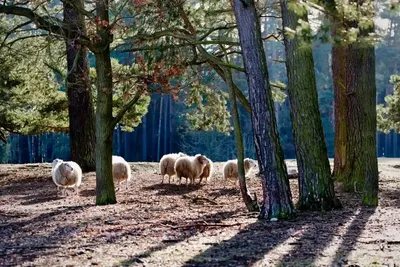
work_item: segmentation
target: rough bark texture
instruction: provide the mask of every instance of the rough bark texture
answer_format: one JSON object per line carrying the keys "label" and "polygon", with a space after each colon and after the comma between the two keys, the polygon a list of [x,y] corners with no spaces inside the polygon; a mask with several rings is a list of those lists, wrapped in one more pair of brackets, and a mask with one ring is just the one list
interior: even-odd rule
{"label": "rough bark texture", "polygon": [[[72,2],[64,2],[64,22],[71,30],[66,38],[68,79],[67,80],[67,92],[69,103],[69,127],[70,143],[71,159],[79,164],[83,171],[95,171],[95,122],[91,88],[89,77],[89,64],[88,60],[87,49],[77,43],[77,39],[86,32],[85,25],[84,16],[77,11],[72,4]],[[83,6],[82,0],[73,0],[74,5]],[[78,57],[75,65],[76,56]]]}
{"label": "rough bark texture", "polygon": [[[376,148],[376,92],[375,69],[375,53],[373,43],[360,39],[349,44],[343,41],[335,44],[332,49],[332,66],[334,83],[335,103],[335,143],[335,161],[334,172],[335,178],[343,183],[345,189],[357,191],[363,189],[363,204],[374,206],[378,205],[378,168]],[[358,21],[354,20],[342,22],[334,19],[340,16],[333,16],[333,27],[332,34],[342,37],[339,33],[352,27],[358,27]],[[374,31],[374,27],[360,30],[360,36],[364,37]],[[355,3],[360,10],[363,1]]]}
{"label": "rough bark texture", "polygon": [[[343,180],[346,163],[346,151],[347,129],[347,123],[340,123],[346,121],[347,116],[346,91],[346,69],[345,65],[346,51],[346,47],[338,44],[332,46],[332,71],[334,87],[334,103],[335,121],[334,128],[335,126],[334,147],[334,176],[336,180]],[[332,24],[331,33],[332,37],[336,36],[340,30],[340,26],[337,22]]]}
{"label": "rough bark texture", "polygon": [[[299,197],[298,208],[302,210],[330,210],[334,208],[336,204],[333,184],[324,136],[323,128],[318,103],[318,99],[311,42],[299,36],[292,38],[285,34],[284,39],[286,54],[286,65],[288,77],[288,91],[290,103],[290,112],[299,176]],[[306,9],[303,16],[297,15],[292,9],[288,7],[288,3],[296,4],[297,0],[281,0],[282,19],[284,28],[296,29],[298,25],[298,20],[308,21],[307,13]]]}
{"label": "rough bark texture", "polygon": [[291,196],[286,166],[284,161],[283,152],[280,143],[277,127],[271,89],[269,84],[265,53],[264,53],[258,16],[255,9],[254,0],[234,0],[234,11],[238,27],[239,35],[245,68],[248,86],[254,139],[257,157],[258,159],[263,188],[263,204],[259,218],[286,218],[291,216],[294,211]]}
{"label": "rough bark texture", "polygon": [[260,211],[257,201],[257,199],[253,200],[250,195],[246,185],[244,165],[244,150],[242,133],[236,98],[233,80],[231,70],[225,67],[224,71],[227,82],[229,94],[231,114],[234,126],[234,130],[236,146],[237,153],[238,167],[238,174],[239,182],[242,198],[249,212]]}
{"label": "rough bark texture", "polygon": [[[98,45],[98,51],[95,51],[97,80],[97,97],[96,120],[96,204],[101,205],[112,204],[116,203],[116,199],[114,185],[112,175],[112,142],[114,123],[112,113],[112,70],[110,56],[110,48],[109,44],[111,40],[111,36],[109,31],[109,27],[98,26],[97,33],[101,37],[101,41]],[[101,21],[109,22],[108,9],[108,0],[96,1],[96,7],[97,15]]]}

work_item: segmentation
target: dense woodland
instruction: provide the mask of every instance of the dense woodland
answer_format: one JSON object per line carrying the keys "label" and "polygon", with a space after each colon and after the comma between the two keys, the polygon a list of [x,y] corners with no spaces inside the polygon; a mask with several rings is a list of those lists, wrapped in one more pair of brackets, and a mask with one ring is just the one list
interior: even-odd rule
{"label": "dense woodland", "polygon": [[[392,2],[366,1],[339,1],[331,0],[300,2],[293,0],[281,0],[277,2],[246,0],[218,1],[158,1],[142,0],[110,1],[106,0],[90,1],[73,0],[42,2],[22,2],[11,0],[0,4],[2,45],[0,49],[1,71],[0,127],[2,140],[7,144],[2,146],[3,161],[20,163],[46,161],[59,157],[76,161],[85,172],[96,171],[96,205],[117,204],[113,174],[112,154],[123,155],[127,161],[156,161],[169,152],[183,151],[189,155],[202,154],[188,160],[186,179],[192,182],[201,176],[208,157],[216,162],[237,157],[238,182],[242,198],[248,211],[259,211],[259,218],[278,219],[291,218],[295,212],[285,158],[297,158],[299,199],[295,206],[299,210],[330,210],[343,207],[334,191],[334,181],[341,184],[345,191],[361,192],[361,202],[368,206],[377,206],[379,186],[377,155],[397,156],[397,135],[390,131],[399,131],[399,6]],[[244,157],[257,158],[263,198],[261,202],[246,188]],[[329,157],[334,157],[333,174],[330,167]],[[377,134],[377,129],[391,134]]]}
{"label": "dense woodland", "polygon": [[[191,127],[191,121],[184,114],[188,112],[195,112],[182,101],[174,99],[169,95],[162,95],[154,94],[143,117],[138,125],[126,132],[119,126],[114,130],[113,153],[124,157],[129,161],[157,161],[166,153],[181,151],[191,154],[202,153],[206,154],[215,161],[221,161],[234,158],[236,154],[235,149],[233,131],[222,133],[216,130],[204,130]],[[375,47],[376,61],[376,83],[377,91],[376,104],[385,104],[385,97],[393,93],[396,83],[395,79],[390,79],[391,75],[399,73],[400,17],[382,1],[378,1],[375,5],[376,14],[375,21],[379,22],[376,26],[376,30],[380,37]],[[49,162],[56,158],[70,159],[70,147],[68,133],[59,133],[54,130],[33,135],[20,135],[11,133],[7,138],[7,144],[0,143],[0,163],[7,163]],[[313,45],[314,62],[319,101],[319,105],[329,157],[334,157],[334,98],[331,65],[331,44],[320,38],[314,40]],[[271,81],[278,81],[287,84],[286,69],[284,64],[285,54],[283,42],[274,37],[265,40],[264,45]],[[280,138],[286,159],[295,158],[294,143],[292,133],[288,97],[276,102],[275,106]],[[399,135],[392,129],[384,127],[385,132],[377,130],[377,156],[382,157],[399,157]],[[255,153],[250,118],[242,107],[240,111],[246,156],[255,158]],[[281,27],[281,20],[271,15],[261,18],[263,36],[278,35],[275,31]],[[203,78],[203,85],[220,88],[226,91],[226,85],[215,73],[210,71]],[[133,54],[116,52],[111,56],[123,64],[132,64],[134,58]],[[238,86],[247,94],[247,85],[243,73],[235,72],[235,80]],[[312,23],[318,23],[324,17],[314,10],[310,10],[315,16]],[[64,91],[64,86],[61,79],[57,79],[59,90]],[[89,55],[91,67],[95,65],[94,57]]]}

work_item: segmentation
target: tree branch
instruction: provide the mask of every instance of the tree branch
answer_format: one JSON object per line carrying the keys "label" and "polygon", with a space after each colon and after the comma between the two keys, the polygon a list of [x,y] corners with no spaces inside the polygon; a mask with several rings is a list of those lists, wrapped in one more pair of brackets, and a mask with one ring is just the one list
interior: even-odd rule
{"label": "tree branch", "polygon": [[2,42],[0,46],[0,50],[2,48],[9,36],[13,33],[18,29],[30,24],[31,22],[32,21],[27,21],[27,22],[20,24],[15,27],[6,33],[6,35]]}
{"label": "tree branch", "polygon": [[138,90],[133,98],[121,109],[113,120],[112,125],[113,130],[114,128],[117,124],[123,117],[127,111],[131,108],[137,103],[144,92],[145,92],[146,88],[144,85],[140,90]]}
{"label": "tree branch", "polygon": [[[29,19],[40,29],[48,31],[50,33],[62,36],[63,38],[67,38],[69,29],[59,25],[63,25],[62,21],[54,17],[49,17],[41,16],[37,14],[28,8],[16,6],[6,6],[2,3],[0,6],[0,14],[16,15],[17,16],[25,17]],[[89,48],[90,50],[95,51],[95,48],[90,41],[90,39],[84,36],[82,36],[76,40],[82,44]]]}

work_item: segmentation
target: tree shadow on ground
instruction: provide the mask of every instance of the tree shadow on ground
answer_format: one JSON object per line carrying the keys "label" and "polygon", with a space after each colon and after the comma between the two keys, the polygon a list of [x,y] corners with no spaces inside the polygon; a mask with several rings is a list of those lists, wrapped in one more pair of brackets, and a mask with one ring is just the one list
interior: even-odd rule
{"label": "tree shadow on ground", "polygon": [[232,196],[233,195],[240,195],[240,190],[236,188],[224,188],[220,189],[217,189],[212,192],[208,194],[211,197],[216,197],[228,195]]}
{"label": "tree shadow on ground", "polygon": [[43,191],[51,191],[57,189],[52,181],[51,176],[46,175],[42,175],[36,176],[35,177],[27,179],[9,181],[6,186],[0,187],[0,195],[33,195],[38,193],[38,190]]}
{"label": "tree shadow on ground", "polygon": [[[11,265],[32,261],[36,258],[47,255],[52,253],[52,251],[60,247],[66,241],[68,237],[75,234],[79,227],[80,226],[71,224],[61,227],[48,227],[57,216],[73,213],[71,212],[83,212],[85,208],[92,205],[81,205],[79,206],[74,206],[60,207],[58,210],[47,213],[41,214],[35,217],[23,220],[17,220],[21,217],[12,216],[12,212],[8,212],[11,214],[4,214],[8,218],[7,223],[0,225],[0,266]],[[26,213],[24,217],[28,216]]]}
{"label": "tree shadow on ground", "polygon": [[[330,243],[335,235],[338,235],[339,228],[356,215],[356,210],[341,210],[326,213],[308,212],[301,213],[293,220],[276,222],[258,221],[242,230],[230,239],[214,246],[210,248],[186,262],[184,266],[188,267],[197,266],[249,266],[260,261],[267,266],[269,266],[268,259],[265,255],[280,244],[285,242],[288,246],[289,252],[282,257],[278,266],[310,266],[312,263]],[[359,220],[365,225],[369,215],[361,212]],[[356,239],[361,230],[352,238]]]}
{"label": "tree shadow on ground", "polygon": [[203,187],[202,183],[201,185],[195,184],[190,185],[180,184],[182,185],[174,184],[163,184],[159,183],[161,184],[156,184],[141,188],[144,190],[150,191],[153,190],[158,190],[157,195],[167,196],[170,195],[182,195],[196,191],[202,188]]}
{"label": "tree shadow on ground", "polygon": [[[327,214],[327,216],[320,216],[316,213],[309,213],[309,226],[303,235],[291,244],[295,245],[291,248],[290,252],[285,254],[280,260],[280,264],[286,266],[302,266],[300,263],[308,265],[313,263],[319,256],[323,256],[323,250],[329,247],[335,236],[341,237],[340,228],[355,217],[355,218],[352,222],[357,221],[360,227],[359,231],[355,231],[351,236],[351,239],[343,240],[347,243],[342,242],[342,244],[354,243],[360,234],[368,219],[372,213],[366,211],[364,207],[359,208],[360,211],[357,215],[357,210],[344,210]],[[352,247],[348,246],[348,253]]]}
{"label": "tree shadow on ground", "polygon": [[379,193],[380,195],[380,206],[386,207],[389,206],[400,208],[400,188],[395,188],[397,189],[380,189]]}
{"label": "tree shadow on ground", "polygon": [[200,222],[206,224],[220,223],[224,220],[229,218],[238,213],[242,211],[240,209],[233,211],[224,211],[206,215],[195,220],[195,222],[181,221],[180,222],[167,220],[162,222],[162,224],[167,225],[176,232],[180,236],[172,238],[163,239],[156,245],[149,248],[145,251],[132,256],[128,259],[120,262],[121,266],[129,266],[135,263],[143,263],[143,260],[149,257],[154,253],[163,250],[180,242],[184,241],[197,234],[205,231],[206,229],[197,223]]}
{"label": "tree shadow on ground", "polygon": [[361,234],[365,227],[370,217],[375,213],[376,209],[375,207],[368,207],[362,206],[358,215],[354,219],[351,223],[342,239],[340,248],[336,252],[335,257],[331,265],[340,265],[347,264],[347,257],[354,247],[356,242],[358,238]]}

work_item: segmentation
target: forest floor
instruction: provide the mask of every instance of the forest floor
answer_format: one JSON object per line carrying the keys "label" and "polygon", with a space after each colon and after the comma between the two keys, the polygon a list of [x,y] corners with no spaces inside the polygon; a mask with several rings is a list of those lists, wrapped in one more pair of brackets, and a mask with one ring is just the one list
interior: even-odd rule
{"label": "forest floor", "polygon": [[[95,206],[95,173],[86,173],[78,197],[71,190],[68,197],[56,197],[56,188],[52,181],[50,164],[0,165],[0,266],[197,266],[391,266],[400,265],[400,176],[399,168],[400,159],[379,159],[380,179],[380,190],[379,205],[376,209],[359,206],[359,195],[342,193],[338,187],[336,191],[344,209],[322,213],[315,212],[299,213],[293,220],[273,222],[256,220],[257,214],[247,214],[235,185],[224,182],[221,176],[221,163],[216,164],[215,178],[206,185],[190,186],[171,184],[161,184],[157,163],[132,163],[133,177],[128,192],[123,184],[117,194],[119,204],[106,206]],[[254,170],[248,181],[250,190],[261,198],[260,180],[254,177]],[[290,180],[295,203],[297,199],[297,180]],[[295,160],[287,160],[288,168],[295,166]]]}

